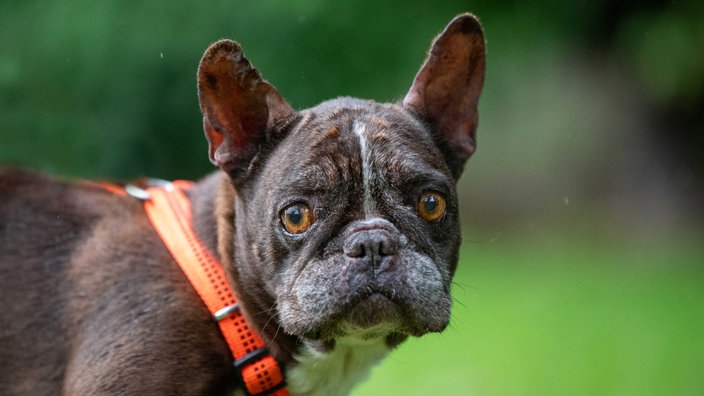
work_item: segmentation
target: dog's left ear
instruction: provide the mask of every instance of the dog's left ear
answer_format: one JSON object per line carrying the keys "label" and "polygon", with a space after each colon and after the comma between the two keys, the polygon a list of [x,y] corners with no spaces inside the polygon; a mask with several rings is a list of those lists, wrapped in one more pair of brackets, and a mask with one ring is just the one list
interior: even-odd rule
{"label": "dog's left ear", "polygon": [[270,138],[269,134],[277,125],[291,116],[294,112],[273,86],[261,78],[260,74],[243,55],[239,44],[230,40],[221,40],[210,46],[204,54],[199,66],[197,80],[200,105],[204,118],[204,131],[209,144],[209,156],[212,163],[222,168],[237,182],[247,175],[251,163]]}
{"label": "dog's left ear", "polygon": [[484,80],[485,62],[485,42],[480,22],[471,14],[463,14],[454,18],[440,35],[434,40],[425,62],[416,76],[412,86],[403,101],[404,106],[412,109],[430,120],[438,130],[441,148],[445,153],[447,162],[456,180],[461,174],[465,163],[476,149],[476,130],[478,122],[478,102]]}

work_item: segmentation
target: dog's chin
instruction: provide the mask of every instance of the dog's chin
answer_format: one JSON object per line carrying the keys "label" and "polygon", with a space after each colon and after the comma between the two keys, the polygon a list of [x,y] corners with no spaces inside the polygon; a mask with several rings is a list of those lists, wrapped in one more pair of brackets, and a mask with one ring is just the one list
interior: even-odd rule
{"label": "dog's chin", "polygon": [[403,314],[399,305],[380,293],[374,293],[362,299],[347,312],[342,319],[342,326],[351,333],[360,332],[364,334],[373,334],[377,332],[398,330],[402,326],[403,320]]}
{"label": "dog's chin", "polygon": [[380,293],[373,293],[355,302],[338,317],[327,321],[305,335],[306,343],[320,352],[332,351],[338,339],[356,340],[361,343],[373,342],[384,339],[388,347],[394,347],[406,339],[410,332],[408,326],[405,324],[403,310],[400,305]]}

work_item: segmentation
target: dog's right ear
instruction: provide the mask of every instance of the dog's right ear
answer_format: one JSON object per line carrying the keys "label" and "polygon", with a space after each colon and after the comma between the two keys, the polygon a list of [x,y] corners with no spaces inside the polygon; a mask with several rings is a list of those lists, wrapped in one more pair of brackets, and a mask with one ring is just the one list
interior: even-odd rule
{"label": "dog's right ear", "polygon": [[209,144],[209,153],[210,161],[224,170],[237,182],[246,176],[252,161],[266,142],[269,132],[278,124],[289,118],[294,112],[271,84],[261,78],[260,74],[243,55],[239,44],[230,40],[221,40],[210,46],[206,51],[200,63],[197,77],[200,106],[203,117],[204,131]]}

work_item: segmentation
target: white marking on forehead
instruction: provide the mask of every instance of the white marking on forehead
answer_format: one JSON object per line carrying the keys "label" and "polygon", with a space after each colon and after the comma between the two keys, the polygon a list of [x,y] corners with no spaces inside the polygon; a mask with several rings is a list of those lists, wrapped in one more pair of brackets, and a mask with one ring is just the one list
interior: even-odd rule
{"label": "white marking on forehead", "polygon": [[365,217],[368,217],[374,208],[374,203],[371,194],[371,186],[370,186],[372,175],[371,150],[368,144],[366,133],[367,133],[366,126],[361,122],[356,119],[353,123],[353,131],[359,138],[362,163],[362,170],[364,194],[364,207]]}

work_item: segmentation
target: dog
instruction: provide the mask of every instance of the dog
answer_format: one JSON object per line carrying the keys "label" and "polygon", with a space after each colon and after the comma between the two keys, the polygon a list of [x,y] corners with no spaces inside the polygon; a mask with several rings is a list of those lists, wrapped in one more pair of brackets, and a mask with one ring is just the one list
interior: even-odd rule
{"label": "dog", "polygon": [[[262,79],[234,41],[222,40],[207,48],[198,68],[197,85],[210,161],[220,168],[185,190],[194,235],[221,265],[248,326],[266,343],[265,351],[280,367],[286,382],[260,394],[344,395],[369,374],[370,368],[407,337],[443,331],[450,321],[450,284],[458,262],[460,231],[456,183],[476,146],[477,106],[484,79],[485,43],[481,26],[474,15],[462,14],[453,19],[434,41],[404,100],[391,105],[342,96],[308,109],[295,112],[270,83]],[[109,187],[79,180],[64,181],[27,170],[2,169],[0,179],[0,395],[175,395],[253,394],[232,364],[236,362],[212,316],[145,212],[147,203]]]}

